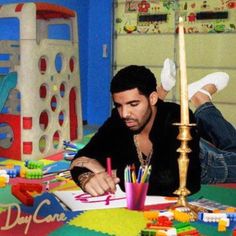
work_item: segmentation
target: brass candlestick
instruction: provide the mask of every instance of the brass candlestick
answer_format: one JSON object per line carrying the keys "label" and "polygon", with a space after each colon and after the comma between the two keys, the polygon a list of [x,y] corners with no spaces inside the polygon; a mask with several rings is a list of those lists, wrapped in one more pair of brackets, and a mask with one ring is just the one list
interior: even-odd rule
{"label": "brass candlestick", "polygon": [[179,207],[181,206],[185,207],[189,207],[186,198],[191,192],[187,189],[186,185],[187,181],[187,174],[189,163],[188,153],[192,152],[190,151],[192,150],[188,147],[188,143],[192,138],[190,132],[190,128],[196,124],[189,124],[187,125],[179,123],[173,124],[179,126],[179,133],[177,137],[177,139],[181,141],[180,147],[176,151],[180,153],[179,159],[178,157],[179,177],[179,188],[173,193],[175,194],[179,196],[179,197],[176,204],[175,203],[175,207]]}
{"label": "brass candlestick", "polygon": [[188,203],[186,198],[191,192],[187,189],[186,185],[187,181],[187,173],[189,164],[189,160],[188,155],[191,151],[191,150],[188,145],[188,140],[189,142],[192,138],[190,132],[191,127],[195,125],[196,124],[187,124],[189,125],[175,123],[177,124],[173,124],[179,126],[179,133],[177,137],[177,139],[181,141],[180,147],[176,151],[180,153],[179,159],[178,157],[179,177],[179,187],[175,192],[174,190],[174,194],[178,195],[178,199],[176,203],[171,207],[172,209],[180,207],[184,207],[188,209],[188,213],[193,221],[197,219],[198,218],[198,214],[195,208]]}
{"label": "brass candlestick", "polygon": [[179,207],[188,207],[193,219],[196,219],[196,214],[192,207],[188,203],[186,198],[191,192],[187,189],[186,185],[187,181],[187,176],[189,161],[188,155],[191,151],[187,143],[192,139],[190,132],[190,128],[195,124],[189,124],[189,115],[188,100],[187,81],[186,64],[185,53],[184,30],[183,24],[183,20],[180,16],[179,21],[179,46],[180,68],[180,96],[181,122],[175,125],[179,125],[179,133],[177,139],[181,141],[181,145],[177,150],[180,154],[178,159],[179,175],[179,188],[173,193],[179,196],[176,205],[175,203],[174,208]]}

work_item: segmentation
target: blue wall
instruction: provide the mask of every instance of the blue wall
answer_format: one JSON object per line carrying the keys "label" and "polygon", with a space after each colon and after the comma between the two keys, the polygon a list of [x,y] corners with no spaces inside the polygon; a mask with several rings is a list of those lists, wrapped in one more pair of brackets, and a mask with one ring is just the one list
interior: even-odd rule
{"label": "blue wall", "polygon": [[[43,1],[33,0],[29,1],[25,0],[0,0],[0,4],[23,2],[48,2],[58,4],[67,7],[76,11],[78,16],[79,47],[80,59],[81,92],[82,96],[82,110],[83,120],[87,121],[88,124],[92,124],[101,125],[110,113],[110,101],[109,86],[111,75],[111,63],[112,53],[111,55],[112,42],[111,38],[112,32],[112,0],[53,0]],[[102,58],[102,48],[103,44],[107,44],[108,48],[108,58]]]}
{"label": "blue wall", "polygon": [[[89,10],[89,14],[88,19],[89,19],[88,46],[89,44],[88,53],[88,76],[87,93],[88,97],[87,102],[87,118],[89,124],[101,124],[107,117],[110,113],[110,97],[109,88],[111,76],[111,64],[112,56],[111,51],[112,19],[112,0],[90,0]],[[108,44],[108,57],[103,59],[102,54],[102,48],[103,44]]]}

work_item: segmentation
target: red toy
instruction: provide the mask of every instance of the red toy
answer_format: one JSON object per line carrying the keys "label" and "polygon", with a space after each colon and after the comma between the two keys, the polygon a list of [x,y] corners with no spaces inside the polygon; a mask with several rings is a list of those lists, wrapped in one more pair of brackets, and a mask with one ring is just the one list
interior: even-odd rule
{"label": "red toy", "polygon": [[171,220],[169,220],[169,218],[165,216],[160,216],[158,217],[157,217],[156,221],[151,222],[147,223],[146,227],[149,228],[151,228],[153,226],[160,226],[167,227],[171,227],[173,224]]}
{"label": "red toy", "polygon": [[11,191],[14,196],[24,204],[28,206],[32,206],[34,202],[34,198],[28,193],[36,191],[37,193],[41,193],[43,188],[42,184],[23,183],[19,183],[15,185],[12,185]]}

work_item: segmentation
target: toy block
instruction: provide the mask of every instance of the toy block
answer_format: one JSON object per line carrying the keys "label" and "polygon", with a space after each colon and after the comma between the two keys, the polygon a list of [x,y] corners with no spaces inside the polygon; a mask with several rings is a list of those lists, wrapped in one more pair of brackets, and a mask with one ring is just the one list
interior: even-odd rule
{"label": "toy block", "polygon": [[41,179],[43,177],[43,173],[42,169],[26,169],[25,176],[25,178],[30,179]]}
{"label": "toy block", "polygon": [[25,162],[25,166],[29,168],[30,169],[43,169],[44,167],[44,163],[42,161],[32,160],[26,160]]}
{"label": "toy block", "polygon": [[37,193],[41,193],[43,188],[41,184],[22,183],[21,183],[19,183],[15,185],[12,185],[11,191],[13,195],[25,205],[30,206],[32,206],[34,202],[34,198],[28,193],[31,192],[36,191]]}
{"label": "toy block", "polygon": [[0,188],[5,187],[7,182],[7,181],[6,177],[2,176],[0,176]]}
{"label": "toy block", "polygon": [[228,224],[227,220],[230,221],[227,219],[228,220],[224,219],[220,219],[218,223],[218,229],[217,227],[219,233],[220,232],[225,232],[226,230],[227,224]]}

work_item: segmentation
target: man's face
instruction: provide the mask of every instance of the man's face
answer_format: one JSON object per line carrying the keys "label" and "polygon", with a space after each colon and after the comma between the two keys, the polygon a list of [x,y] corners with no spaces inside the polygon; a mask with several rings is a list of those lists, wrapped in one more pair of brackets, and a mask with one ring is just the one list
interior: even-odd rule
{"label": "man's face", "polygon": [[149,121],[151,117],[152,113],[152,108],[149,99],[143,95],[139,93],[138,89],[136,88],[132,89],[121,92],[115,93],[112,95],[115,107],[116,107],[121,118],[125,123],[128,128],[133,131],[138,131],[145,127],[146,125]]}

